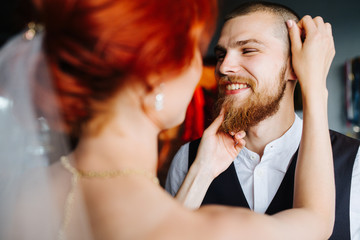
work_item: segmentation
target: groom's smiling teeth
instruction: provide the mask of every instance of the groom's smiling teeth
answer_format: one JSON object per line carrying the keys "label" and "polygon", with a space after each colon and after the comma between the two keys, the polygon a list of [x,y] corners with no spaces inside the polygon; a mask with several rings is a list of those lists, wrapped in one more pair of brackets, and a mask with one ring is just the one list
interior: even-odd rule
{"label": "groom's smiling teeth", "polygon": [[237,83],[234,83],[226,85],[226,89],[229,90],[235,90],[247,88],[248,86],[247,84]]}

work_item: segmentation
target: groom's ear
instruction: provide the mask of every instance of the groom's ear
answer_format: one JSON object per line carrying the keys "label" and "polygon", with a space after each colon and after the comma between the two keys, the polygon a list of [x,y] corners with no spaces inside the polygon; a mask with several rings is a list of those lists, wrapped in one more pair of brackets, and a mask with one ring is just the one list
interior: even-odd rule
{"label": "groom's ear", "polygon": [[291,65],[290,67],[288,73],[287,79],[290,80],[297,80],[297,77]]}
{"label": "groom's ear", "polygon": [[287,70],[286,73],[286,79],[289,80],[297,80],[297,77],[294,71],[291,59],[291,54],[289,57]]}

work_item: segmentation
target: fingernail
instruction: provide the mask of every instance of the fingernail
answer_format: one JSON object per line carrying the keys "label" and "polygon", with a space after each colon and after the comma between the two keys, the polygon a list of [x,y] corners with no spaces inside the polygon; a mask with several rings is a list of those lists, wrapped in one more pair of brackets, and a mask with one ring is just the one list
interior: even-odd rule
{"label": "fingernail", "polygon": [[242,131],[242,132],[236,134],[236,138],[243,138],[245,136],[245,132]]}
{"label": "fingernail", "polygon": [[286,23],[289,28],[293,27],[294,22],[292,21],[294,20],[287,20]]}

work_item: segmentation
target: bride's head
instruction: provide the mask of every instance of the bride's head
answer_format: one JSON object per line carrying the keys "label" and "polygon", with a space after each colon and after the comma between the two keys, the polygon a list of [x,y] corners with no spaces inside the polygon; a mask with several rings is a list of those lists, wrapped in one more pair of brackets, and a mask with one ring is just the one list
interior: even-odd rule
{"label": "bride's head", "polygon": [[[171,127],[183,120],[187,106],[200,76],[202,68],[201,55],[205,53],[212,34],[217,10],[216,1],[202,0],[92,0],[35,0],[38,11],[46,29],[44,43],[45,50],[58,100],[57,106],[65,123],[61,127],[76,137],[81,133],[83,128],[96,119],[97,124],[92,124],[94,133],[100,131],[102,127],[111,117],[111,110],[118,95],[125,89],[133,85],[141,86],[144,91],[140,99],[144,113],[163,128]],[[51,120],[51,108],[43,98],[46,88],[38,81],[37,88],[37,100],[40,108]]]}

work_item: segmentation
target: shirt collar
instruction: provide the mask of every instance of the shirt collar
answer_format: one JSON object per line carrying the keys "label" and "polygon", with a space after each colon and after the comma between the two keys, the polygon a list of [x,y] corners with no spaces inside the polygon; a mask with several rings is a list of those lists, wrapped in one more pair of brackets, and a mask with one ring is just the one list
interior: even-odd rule
{"label": "shirt collar", "polygon": [[265,147],[263,157],[262,155],[261,162],[258,155],[245,147],[241,150],[235,161],[240,161],[248,167],[253,169],[256,165],[261,164],[266,164],[271,168],[282,172],[286,172],[289,165],[292,157],[298,148],[300,143],[302,132],[302,120],[295,113],[295,120],[291,127],[280,137],[267,144]]}

